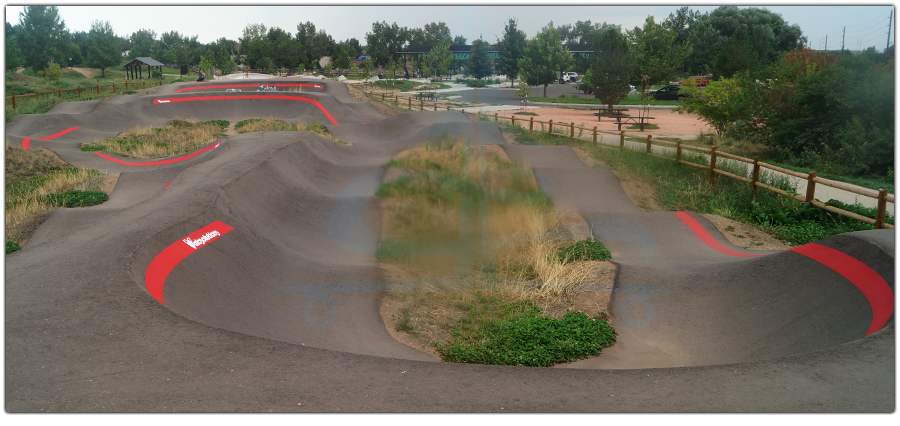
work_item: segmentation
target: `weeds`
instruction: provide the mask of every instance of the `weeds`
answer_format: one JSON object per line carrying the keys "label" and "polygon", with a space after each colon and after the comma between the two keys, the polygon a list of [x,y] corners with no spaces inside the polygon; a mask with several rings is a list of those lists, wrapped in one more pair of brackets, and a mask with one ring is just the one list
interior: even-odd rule
{"label": "weeds", "polygon": [[143,159],[168,157],[186,153],[199,149],[220,138],[225,136],[224,130],[230,123],[223,120],[201,122],[191,119],[175,118],[161,128],[151,128],[138,125],[128,131],[124,132],[112,139],[105,139],[82,145],[81,150],[86,151],[102,151],[126,157]]}
{"label": "weeds", "polygon": [[267,131],[302,131],[311,132],[338,143],[346,144],[346,142],[339,139],[330,134],[326,128],[319,119],[313,120],[307,120],[304,122],[290,122],[277,118],[270,118],[268,119],[250,119],[241,121],[236,124],[235,128],[240,134]]}

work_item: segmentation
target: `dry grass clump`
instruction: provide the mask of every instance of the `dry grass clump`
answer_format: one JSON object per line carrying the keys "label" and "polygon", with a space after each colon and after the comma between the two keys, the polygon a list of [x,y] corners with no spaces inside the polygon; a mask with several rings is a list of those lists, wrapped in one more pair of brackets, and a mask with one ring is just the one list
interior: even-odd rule
{"label": "dry grass clump", "polygon": [[55,157],[49,150],[28,151],[12,147],[6,144],[6,174],[5,199],[6,205],[5,228],[7,241],[24,242],[29,236],[35,226],[34,219],[57,209],[59,205],[49,200],[48,195],[62,193],[69,190],[101,191],[103,174],[99,171],[73,167]]}
{"label": "dry grass clump", "polygon": [[250,119],[239,122],[234,126],[239,134],[269,131],[304,131],[314,133],[327,139],[343,144],[348,143],[333,136],[322,123],[319,119],[313,120],[309,119],[304,122],[299,121],[291,122],[278,118],[273,117],[266,119]]}
{"label": "dry grass clump", "polygon": [[126,157],[142,159],[168,157],[193,151],[204,147],[225,135],[222,122],[202,122],[198,123],[196,119],[188,119],[179,117],[172,120],[161,128],[146,127],[139,125],[111,139],[106,139],[82,145],[82,150],[101,151]]}

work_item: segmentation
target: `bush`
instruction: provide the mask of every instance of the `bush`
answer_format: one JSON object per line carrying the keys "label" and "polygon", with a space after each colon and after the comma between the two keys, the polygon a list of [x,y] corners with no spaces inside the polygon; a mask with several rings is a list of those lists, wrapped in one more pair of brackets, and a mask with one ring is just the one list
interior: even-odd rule
{"label": "bush", "polygon": [[603,261],[611,258],[611,254],[607,248],[598,240],[593,238],[589,238],[575,243],[560,250],[557,255],[560,261],[564,263],[568,263],[583,260],[596,260]]}
{"label": "bush", "polygon": [[456,340],[448,345],[437,350],[444,361],[450,362],[521,366],[546,367],[565,362],[571,362],[597,355],[602,349],[616,343],[616,334],[607,321],[590,318],[584,312],[569,312],[561,319],[531,313],[515,317],[505,321],[490,331],[485,339],[473,341],[462,341]]}
{"label": "bush", "polygon": [[62,193],[56,194],[51,194],[46,197],[49,202],[68,208],[81,207],[86,207],[100,204],[108,200],[109,196],[105,192],[94,191],[68,190]]}
{"label": "bush", "polygon": [[15,242],[11,241],[6,241],[6,254],[8,254],[16,251],[21,250],[21,248],[19,244]]}

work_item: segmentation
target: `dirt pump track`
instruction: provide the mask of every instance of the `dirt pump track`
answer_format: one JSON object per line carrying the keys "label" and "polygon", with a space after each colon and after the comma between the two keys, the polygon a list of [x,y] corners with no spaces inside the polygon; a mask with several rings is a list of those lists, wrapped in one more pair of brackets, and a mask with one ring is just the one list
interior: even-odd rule
{"label": "dirt pump track", "polygon": [[[61,104],[46,114],[18,116],[5,127],[8,143],[48,148],[71,164],[121,174],[109,201],[96,207],[54,211],[21,251],[6,256],[6,406],[8,412],[306,411],[310,412],[890,412],[894,411],[894,234],[892,229],[845,234],[785,252],[750,252],[734,246],[707,220],[697,213],[643,212],[628,199],[612,172],[585,166],[570,148],[509,145],[494,123],[473,123],[460,112],[411,112],[384,118],[368,103],[353,102],[343,82],[282,79],[278,83],[316,83],[300,92],[227,92],[215,82],[168,85],[151,95],[124,95],[105,100]],[[387,332],[377,310],[386,283],[379,282],[374,252],[379,239],[372,199],[384,173],[384,164],[399,152],[443,135],[461,136],[476,144],[500,144],[510,157],[533,167],[537,178],[559,209],[578,211],[593,234],[609,247],[620,269],[610,306],[620,341],[598,357],[551,369],[449,364],[395,341]],[[345,146],[306,132],[264,132],[226,137],[200,151],[168,160],[118,161],[79,149],[79,144],[113,136],[135,125],[160,126],[175,117],[237,121],[250,118],[319,119]]]}

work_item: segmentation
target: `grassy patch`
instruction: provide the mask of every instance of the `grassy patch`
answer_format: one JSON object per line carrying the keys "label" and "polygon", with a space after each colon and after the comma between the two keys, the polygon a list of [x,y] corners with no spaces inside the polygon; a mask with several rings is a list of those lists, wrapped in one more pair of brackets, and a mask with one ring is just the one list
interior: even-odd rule
{"label": "grassy patch", "polygon": [[592,238],[577,242],[571,245],[562,248],[557,255],[561,262],[566,263],[582,260],[607,260],[611,258],[611,254],[607,248],[598,240]]}
{"label": "grassy patch", "polygon": [[97,193],[101,188],[102,173],[98,171],[72,167],[45,149],[28,151],[6,145],[5,230],[8,241],[20,244],[27,240],[42,216],[61,207],[93,205],[105,201],[107,197],[105,193]]}
{"label": "grassy patch", "polygon": [[616,341],[616,334],[607,321],[591,318],[582,312],[568,312],[561,318],[555,318],[540,314],[542,310],[529,300],[503,303],[499,300],[491,300],[487,297],[481,297],[476,303],[466,306],[466,313],[450,331],[454,340],[437,348],[442,360],[450,362],[541,367],[547,367],[560,363],[567,363],[599,354],[603,348],[610,346]]}
{"label": "grassy patch", "polygon": [[381,89],[398,90],[403,92],[416,91],[426,91],[438,89],[446,89],[452,87],[445,84],[439,83],[422,83],[414,81],[404,80],[379,80],[372,83],[370,83]]}
{"label": "grassy patch", "polygon": [[[383,268],[392,272],[399,288],[393,288],[390,297],[402,300],[403,305],[395,315],[395,328],[442,352],[444,360],[455,362],[508,363],[512,365],[543,365],[571,361],[570,355],[559,354],[559,339],[552,335],[555,325],[573,305],[577,294],[594,278],[594,265],[574,258],[576,249],[560,258],[559,254],[568,244],[559,236],[566,231],[559,223],[548,197],[540,190],[531,170],[505,158],[505,153],[496,147],[474,147],[445,136],[423,147],[402,153],[390,162],[385,182],[376,193],[382,200],[383,219],[381,232],[383,239],[376,252]],[[525,321],[543,324],[538,334],[524,340],[542,354],[523,354],[520,348],[503,349],[506,354],[489,360],[474,345],[486,336],[495,340],[488,352],[496,353],[510,339],[503,336],[522,321],[519,317],[527,313],[530,317]],[[435,244],[455,245],[451,250],[428,254]],[[457,267],[457,261],[472,263],[462,273]],[[589,250],[582,250],[578,257],[590,258]],[[597,351],[577,353],[581,357],[595,355]],[[479,236],[469,240],[471,226]],[[506,328],[497,328],[507,322]]]}
{"label": "grassy patch", "polygon": [[168,157],[193,151],[199,149],[220,138],[225,136],[224,132],[229,123],[223,120],[200,122],[191,119],[177,118],[171,121],[161,128],[143,127],[139,125],[111,139],[105,139],[82,145],[81,151],[102,151],[127,157],[142,159]]}
{"label": "grassy patch", "polygon": [[6,254],[8,254],[16,251],[21,250],[21,246],[18,243],[10,241],[6,241]]}
{"label": "grassy patch", "polygon": [[346,144],[348,143],[333,136],[322,123],[319,119],[313,120],[309,119],[304,122],[290,122],[277,118],[270,118],[268,119],[250,119],[241,121],[235,124],[235,128],[240,134],[267,131],[304,131],[311,132],[339,143]]}

